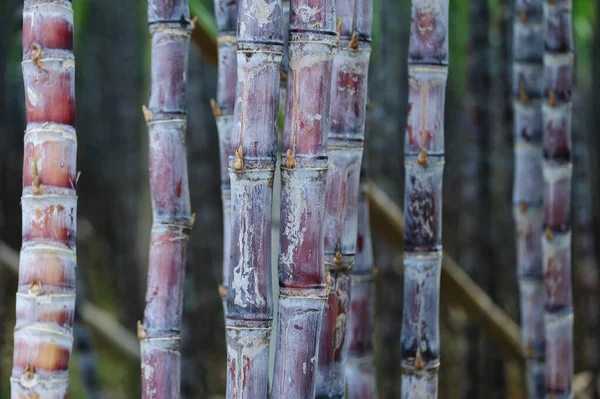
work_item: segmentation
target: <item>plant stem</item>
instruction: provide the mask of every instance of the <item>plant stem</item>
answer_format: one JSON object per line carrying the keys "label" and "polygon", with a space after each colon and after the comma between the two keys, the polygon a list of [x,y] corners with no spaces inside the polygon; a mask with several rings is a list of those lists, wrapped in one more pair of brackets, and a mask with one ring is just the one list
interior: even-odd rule
{"label": "plant stem", "polygon": [[437,397],[439,358],[439,296],[442,250],[441,230],[442,222],[442,185],[444,162],[444,105],[448,58],[448,0],[412,0],[412,20],[409,50],[409,111],[405,142],[405,162],[406,168],[405,199],[404,309],[401,339],[402,371],[402,398]]}
{"label": "plant stem", "polygon": [[223,208],[223,249],[222,282],[219,292],[222,299],[225,311],[230,269],[231,241],[231,187],[228,166],[231,144],[231,134],[236,91],[237,71],[236,40],[235,34],[237,21],[238,4],[237,0],[214,0],[214,7],[218,30],[218,77],[217,100],[211,104],[216,119],[219,138],[222,204]]}
{"label": "plant stem", "polygon": [[180,335],[182,315],[185,257],[190,231],[193,225],[193,218],[191,214],[186,155],[186,81],[189,43],[191,28],[187,0],[150,0],[148,4],[148,19],[152,44],[152,54],[151,89],[149,109],[144,108],[144,116],[148,125],[150,137],[150,180],[153,214],[153,223],[151,235],[145,312],[143,325],[138,322],[138,335],[141,341],[142,369],[142,397],[146,399],[157,398],[180,398]]}
{"label": "plant stem", "polygon": [[226,323],[228,352],[227,398],[266,398],[268,393],[269,345],[273,313],[272,304],[271,269],[271,221],[274,173],[276,160],[277,122],[280,82],[280,67],[283,49],[282,0],[244,0],[239,5],[237,41],[237,89],[229,163],[232,203],[231,230],[231,272],[229,276]]}
{"label": "plant stem", "polygon": [[513,212],[516,225],[517,249],[517,268],[521,305],[521,319],[523,346],[527,361],[527,385],[530,398],[543,398],[545,393],[544,384],[545,362],[543,305],[544,301],[543,280],[542,251],[541,247],[543,186],[542,163],[542,137],[543,133],[541,109],[543,65],[543,0],[529,2],[516,1],[514,17],[513,68],[514,125],[515,175],[513,197]]}
{"label": "plant stem", "polygon": [[571,220],[570,215],[572,175],[571,113],[572,107],[571,97],[573,68],[572,0],[547,0],[543,6],[545,36],[544,71],[543,75],[544,101],[542,106],[543,126],[543,148],[544,160],[543,165],[544,187],[543,225],[545,230],[542,240],[545,299],[545,311],[546,389],[546,395],[559,399],[572,397],[573,361],[573,320],[571,274]]}
{"label": "plant stem", "polygon": [[336,0],[336,7],[339,16],[337,30],[340,42],[334,52],[332,77],[328,140],[329,167],[328,171],[325,222],[325,261],[330,280],[330,289],[324,313],[320,340],[317,397],[342,398],[345,392],[345,365],[347,346],[345,342],[347,318],[350,307],[350,272],[354,263],[357,232],[357,210],[360,176],[360,168],[363,152],[368,72],[371,47],[372,0]]}
{"label": "plant stem", "polygon": [[75,303],[76,241],[77,200],[76,193],[77,174],[76,165],[77,143],[75,128],[75,67],[73,49],[73,11],[70,1],[62,0],[47,2],[36,0],[25,0],[23,11],[23,77],[25,89],[27,125],[24,141],[22,216],[22,244],[16,307],[16,324],[14,338],[14,355],[11,381],[12,397],[66,398],[68,386],[68,368],[73,342],[73,323]]}

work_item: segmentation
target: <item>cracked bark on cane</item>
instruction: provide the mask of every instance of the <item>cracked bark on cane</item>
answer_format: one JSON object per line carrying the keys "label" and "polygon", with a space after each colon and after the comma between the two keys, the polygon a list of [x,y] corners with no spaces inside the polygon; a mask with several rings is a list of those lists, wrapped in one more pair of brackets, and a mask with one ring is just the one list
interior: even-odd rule
{"label": "cracked bark on cane", "polygon": [[181,328],[185,258],[189,235],[193,222],[190,207],[186,153],[186,81],[188,57],[188,47],[191,30],[187,0],[153,0],[148,3],[148,18],[152,47],[151,89],[149,107],[143,109],[150,136],[150,181],[153,215],[153,223],[151,232],[146,305],[143,324],[138,322],[138,336],[141,342],[142,366],[142,397],[147,399],[156,398],[180,398],[180,332]]}
{"label": "cracked bark on cane", "polygon": [[66,398],[68,386],[68,368],[73,342],[73,320],[75,303],[76,233],[77,200],[75,187],[77,142],[75,130],[75,109],[74,86],[75,66],[73,50],[73,13],[70,1],[47,2],[38,0],[25,0],[23,11],[23,78],[25,87],[27,127],[25,134],[25,152],[23,166],[22,220],[23,224],[19,282],[16,303],[16,324],[14,338],[14,355],[11,382],[12,398],[25,397]]}
{"label": "cracked bark on cane", "polygon": [[448,58],[448,0],[413,0],[411,31],[409,50],[409,112],[405,140],[405,162],[406,168],[405,191],[404,311],[401,337],[402,375],[402,398],[437,397],[438,387],[439,351],[439,295],[442,249],[441,231],[442,223],[442,183],[444,163],[444,106]]}

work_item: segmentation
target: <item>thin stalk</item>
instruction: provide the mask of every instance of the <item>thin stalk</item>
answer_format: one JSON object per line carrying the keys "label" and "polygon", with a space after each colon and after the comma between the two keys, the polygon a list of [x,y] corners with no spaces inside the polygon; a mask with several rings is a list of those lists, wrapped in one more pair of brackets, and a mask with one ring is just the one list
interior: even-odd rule
{"label": "thin stalk", "polygon": [[437,397],[440,342],[439,331],[439,297],[442,249],[442,186],[444,162],[444,109],[448,64],[448,14],[449,0],[413,0],[411,32],[409,47],[409,110],[405,141],[405,154],[406,176],[405,182],[404,287],[404,307],[401,337],[402,375],[402,398]]}
{"label": "thin stalk", "polygon": [[273,319],[271,273],[271,221],[274,173],[276,160],[277,123],[280,83],[280,66],[282,59],[283,47],[282,0],[243,0],[239,5],[237,40],[237,88],[229,162],[232,203],[231,228],[231,268],[227,297],[226,322],[228,353],[227,398],[266,398],[268,393],[269,347]]}
{"label": "thin stalk", "polygon": [[545,299],[545,313],[544,317],[545,331],[546,367],[546,396],[558,399],[572,397],[573,363],[573,321],[571,271],[571,220],[570,216],[572,176],[572,142],[571,131],[573,58],[572,0],[546,0],[543,6],[545,38],[544,68],[543,79],[544,101],[542,106],[543,128],[543,165],[544,187],[543,225],[545,232],[542,236],[542,241]]}
{"label": "thin stalk", "polygon": [[346,364],[347,395],[348,399],[361,399],[365,398],[374,399],[378,398],[374,358],[374,344],[373,340],[375,319],[375,282],[376,270],[374,264],[373,247],[369,215],[369,198],[368,194],[369,186],[367,175],[366,156],[362,161],[360,191],[358,205],[357,239],[355,259],[355,264],[351,272],[351,280],[352,294],[350,304],[347,332],[348,358]]}
{"label": "thin stalk", "polygon": [[235,35],[237,20],[238,0],[214,0],[215,16],[218,29],[217,41],[218,45],[218,75],[217,98],[211,102],[218,129],[220,156],[221,189],[223,212],[223,248],[222,281],[219,291],[225,311],[230,269],[231,241],[231,187],[228,167],[232,125],[236,91],[237,73],[236,39]]}
{"label": "thin stalk", "polygon": [[542,141],[543,131],[541,109],[542,105],[543,47],[543,0],[530,1],[516,0],[513,16],[513,89],[515,173],[513,195],[513,213],[516,225],[517,269],[520,296],[522,341],[524,352],[527,359],[527,376],[528,398],[543,398],[545,391],[544,386],[545,362],[543,305],[544,301],[542,251],[540,239],[542,228],[543,175],[542,170]]}
{"label": "thin stalk", "polygon": [[333,49],[335,42],[335,9],[333,0],[291,0],[290,8],[286,109],[283,136],[281,168],[281,206],[279,272],[279,321],[272,394],[273,398],[315,398],[316,371],[322,315],[326,296],[326,281],[323,254],[326,180],[327,176],[327,130],[329,118],[330,91]]}
{"label": "thin stalk", "polygon": [[325,262],[330,280],[330,289],[323,317],[320,343],[317,388],[317,397],[342,398],[346,390],[345,377],[345,363],[347,351],[346,334],[347,319],[350,308],[350,272],[353,266],[356,248],[357,226],[357,208],[360,179],[360,169],[363,152],[367,91],[368,70],[371,48],[372,0],[335,0],[338,13],[337,31],[339,41],[334,53],[331,89],[331,101],[329,121],[328,144],[329,167],[328,171],[325,222]]}
{"label": "thin stalk", "polygon": [[11,381],[12,397],[66,398],[68,386],[68,368],[73,342],[73,324],[75,303],[76,241],[77,200],[76,193],[77,173],[76,164],[77,142],[75,127],[75,66],[73,50],[73,12],[71,2],[66,0],[49,2],[38,0],[25,0],[23,11],[23,58],[22,67],[25,90],[27,126],[24,139],[22,215],[22,244],[19,272],[19,282],[16,300],[16,323],[14,337],[14,354]]}
{"label": "thin stalk", "polygon": [[191,213],[186,154],[186,80],[188,60],[188,51],[191,27],[187,0],[150,0],[148,4],[148,19],[151,38],[151,89],[149,107],[143,109],[150,136],[150,181],[153,215],[153,223],[151,232],[146,301],[143,324],[138,322],[138,336],[141,340],[142,370],[142,395],[143,399],[162,398],[180,398],[180,362],[180,336],[183,308],[183,291],[186,251],[193,220]]}

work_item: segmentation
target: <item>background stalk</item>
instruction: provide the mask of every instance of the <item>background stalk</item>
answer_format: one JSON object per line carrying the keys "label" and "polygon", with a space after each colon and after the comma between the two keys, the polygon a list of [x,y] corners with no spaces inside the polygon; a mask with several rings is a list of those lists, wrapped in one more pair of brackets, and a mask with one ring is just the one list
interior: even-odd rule
{"label": "background stalk", "polygon": [[572,151],[571,123],[572,103],[571,99],[573,67],[572,9],[572,0],[546,0],[544,7],[545,46],[543,82],[544,92],[544,101],[542,106],[543,126],[543,154],[544,198],[543,224],[545,231],[542,237],[545,299],[545,307],[546,395],[559,399],[572,397],[573,359],[573,322],[571,268],[571,221]]}
{"label": "background stalk", "polygon": [[404,310],[401,336],[402,398],[437,397],[440,341],[439,332],[439,296],[442,248],[441,232],[442,222],[442,185],[444,162],[444,110],[448,57],[448,0],[413,0],[411,32],[409,47],[409,110],[405,141],[405,163],[406,167],[405,194]]}
{"label": "background stalk", "polygon": [[333,0],[319,0],[312,2],[304,0],[291,0],[290,5],[287,88],[281,171],[282,176],[279,273],[279,322],[272,397],[314,398],[322,314],[326,295],[326,283],[323,254],[326,181],[327,175],[327,129],[329,121],[330,90],[332,67],[332,50],[335,43],[335,8]]}
{"label": "background stalk", "polygon": [[331,91],[331,100],[328,139],[328,168],[325,223],[325,261],[330,280],[330,289],[324,313],[320,340],[317,397],[339,398],[345,395],[346,326],[350,305],[350,272],[354,263],[357,232],[357,209],[361,164],[364,140],[368,71],[371,47],[372,0],[336,0],[336,8],[338,13],[337,32],[340,40],[334,52]]}
{"label": "background stalk", "polygon": [[151,91],[149,109],[144,108],[144,116],[148,125],[150,140],[150,178],[153,218],[150,246],[146,300],[143,325],[138,322],[138,335],[141,341],[142,369],[142,398],[180,398],[180,333],[181,329],[186,250],[193,219],[191,215],[186,154],[186,81],[189,43],[191,27],[187,0],[151,0],[148,4],[148,17],[152,46]]}
{"label": "background stalk", "polygon": [[73,324],[75,303],[76,241],[77,201],[76,193],[77,173],[76,167],[77,141],[75,129],[75,67],[73,49],[73,12],[71,2],[64,0],[49,2],[37,0],[25,0],[23,11],[23,58],[22,67],[25,90],[27,127],[25,133],[22,190],[22,243],[16,304],[16,323],[14,337],[14,354],[11,381],[12,397],[66,398],[68,386],[68,368],[73,342]]}
{"label": "background stalk", "polygon": [[521,309],[521,326],[524,352],[527,359],[527,374],[528,398],[543,398],[545,393],[544,385],[545,363],[543,303],[544,303],[542,252],[540,238],[542,231],[543,176],[542,171],[542,141],[543,131],[541,110],[543,82],[543,0],[529,1],[520,0],[515,3],[514,17],[513,62],[513,89],[515,171],[513,197],[513,211],[516,227],[517,263]]}
{"label": "background stalk", "polygon": [[283,49],[282,0],[243,0],[239,6],[237,41],[237,90],[229,161],[232,201],[231,236],[231,268],[227,297],[227,398],[266,398],[268,389],[269,359],[269,345],[273,315],[271,277],[271,221],[274,173],[276,158],[277,122],[280,82],[280,67]]}
{"label": "background stalk", "polygon": [[219,291],[225,310],[230,269],[231,225],[231,188],[229,175],[228,164],[231,147],[231,133],[233,121],[233,114],[235,101],[237,73],[236,38],[236,32],[238,5],[237,0],[214,0],[215,17],[218,29],[218,67],[217,71],[218,75],[217,96],[216,101],[211,103],[216,121],[219,139],[222,202],[223,208],[223,247],[222,282]]}

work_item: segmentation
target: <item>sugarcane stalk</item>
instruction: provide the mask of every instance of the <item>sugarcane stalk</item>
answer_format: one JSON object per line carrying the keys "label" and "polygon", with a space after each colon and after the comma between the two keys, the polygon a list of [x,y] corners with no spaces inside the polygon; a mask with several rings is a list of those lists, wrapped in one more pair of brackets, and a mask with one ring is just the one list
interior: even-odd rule
{"label": "sugarcane stalk", "polygon": [[542,124],[543,56],[543,0],[530,1],[520,0],[515,3],[513,18],[513,88],[515,172],[513,196],[513,213],[516,227],[517,269],[520,296],[522,341],[524,353],[527,359],[527,376],[528,398],[543,398],[545,393],[544,383],[545,367],[544,322],[543,306],[544,302],[542,251],[540,239],[543,223],[542,219],[543,185],[542,162],[542,144],[543,128]]}
{"label": "sugarcane stalk", "polygon": [[545,339],[546,361],[546,397],[563,398],[572,398],[573,360],[573,320],[571,274],[571,220],[570,216],[572,176],[571,99],[573,69],[572,0],[546,0],[543,6],[545,38],[544,68],[543,79],[544,102],[542,106],[543,128],[543,175],[544,179],[543,200],[543,228],[542,241],[545,299]]}
{"label": "sugarcane stalk", "polygon": [[148,4],[148,18],[152,47],[151,89],[149,107],[143,109],[150,136],[150,182],[152,202],[153,220],[150,243],[146,305],[143,324],[138,321],[138,336],[141,342],[142,397],[146,399],[157,398],[180,398],[180,333],[181,329],[186,250],[193,221],[191,213],[186,155],[186,81],[188,58],[188,49],[191,27],[187,0],[150,0]]}
{"label": "sugarcane stalk", "polygon": [[77,200],[76,193],[77,172],[76,167],[77,140],[75,129],[75,66],[73,50],[73,12],[71,2],[64,0],[49,2],[38,0],[25,0],[23,11],[23,58],[22,67],[25,92],[27,126],[24,139],[22,214],[22,244],[19,272],[19,282],[16,300],[16,323],[14,337],[14,354],[11,381],[11,398],[27,397],[66,398],[68,386],[68,369],[73,343],[73,324],[75,303],[76,241]]}
{"label": "sugarcane stalk", "polygon": [[291,0],[290,6],[287,83],[287,89],[281,165],[281,201],[280,248],[278,269],[279,281],[279,320],[272,397],[314,398],[315,390],[321,321],[326,294],[326,282],[323,256],[326,178],[327,174],[327,130],[329,118],[330,91],[333,49],[335,42],[335,6],[333,0]]}
{"label": "sugarcane stalk", "polygon": [[448,59],[448,0],[413,0],[411,32],[409,47],[409,112],[405,140],[405,162],[406,168],[405,195],[404,310],[401,336],[402,398],[437,397],[439,358],[439,296],[442,250],[441,232],[442,220],[442,185],[444,162],[444,106]]}
{"label": "sugarcane stalk", "polygon": [[214,8],[218,31],[217,41],[218,45],[218,74],[217,99],[210,102],[216,119],[219,141],[220,157],[221,189],[223,212],[223,247],[222,280],[219,290],[225,311],[230,269],[231,227],[231,187],[228,167],[232,125],[235,100],[237,76],[236,33],[238,0],[214,0]]}
{"label": "sugarcane stalk", "polygon": [[374,360],[374,344],[373,340],[375,319],[375,285],[376,269],[374,265],[373,247],[371,233],[369,213],[369,186],[367,172],[366,157],[362,157],[361,178],[358,206],[357,238],[355,258],[355,263],[351,272],[351,283],[352,293],[350,303],[347,331],[348,358],[346,363],[347,399],[377,398],[377,390]]}
{"label": "sugarcane stalk", "polygon": [[317,387],[317,397],[336,398],[343,397],[345,392],[346,329],[350,303],[350,272],[354,263],[357,232],[357,209],[361,164],[364,139],[368,70],[371,46],[372,0],[336,0],[338,45],[334,52],[331,89],[331,99],[328,136],[328,149],[329,165],[327,181],[325,224],[325,262],[330,280],[330,289],[324,311],[320,341]]}
{"label": "sugarcane stalk", "polygon": [[274,174],[276,158],[277,122],[280,82],[280,67],[283,49],[282,0],[243,0],[239,4],[237,39],[237,88],[229,162],[232,203],[231,230],[231,272],[229,276],[226,323],[228,353],[227,398],[266,398],[268,390],[269,358],[269,347],[273,314],[271,286],[271,220]]}

